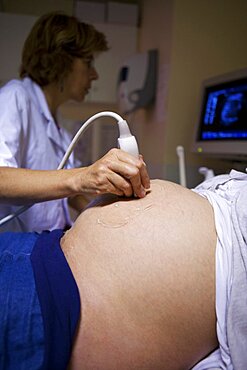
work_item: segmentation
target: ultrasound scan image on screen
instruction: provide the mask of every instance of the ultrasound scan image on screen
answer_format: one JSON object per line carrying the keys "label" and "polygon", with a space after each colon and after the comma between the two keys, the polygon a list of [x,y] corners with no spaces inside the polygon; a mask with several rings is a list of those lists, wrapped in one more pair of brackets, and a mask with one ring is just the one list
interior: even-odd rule
{"label": "ultrasound scan image on screen", "polygon": [[200,140],[216,140],[239,139],[239,140],[247,138],[247,79],[245,80],[241,80],[216,86],[209,87],[205,90],[204,107],[201,118],[201,124],[199,134]]}
{"label": "ultrasound scan image on screen", "polygon": [[198,116],[194,126],[194,132],[192,144],[192,151],[201,155],[220,156],[221,158],[236,159],[242,161],[246,161],[247,157],[247,69],[243,69],[212,77],[206,80],[202,81],[201,98],[198,109]]}

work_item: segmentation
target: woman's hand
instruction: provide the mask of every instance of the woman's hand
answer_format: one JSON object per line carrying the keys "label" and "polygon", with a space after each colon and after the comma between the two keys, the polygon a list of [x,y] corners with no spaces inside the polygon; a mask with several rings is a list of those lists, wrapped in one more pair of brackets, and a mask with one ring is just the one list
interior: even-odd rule
{"label": "woman's hand", "polygon": [[150,180],[146,166],[141,156],[137,158],[119,149],[111,149],[107,154],[90,166],[86,168],[82,174],[81,181],[82,187],[81,191],[92,192],[99,194],[108,193],[112,193],[121,196],[125,196],[129,197],[135,194],[138,197],[142,198],[146,195],[146,191],[150,186]]}
{"label": "woman's hand", "polygon": [[129,197],[135,195],[141,198],[146,195],[146,191],[150,186],[150,181],[145,164],[141,156],[137,158],[119,149],[111,149],[107,154],[89,167],[58,170],[33,170],[27,169],[6,167],[0,166],[0,199],[1,203],[18,205],[29,204],[68,197],[78,198],[77,196],[83,194],[87,197],[94,194],[112,193],[116,195]]}

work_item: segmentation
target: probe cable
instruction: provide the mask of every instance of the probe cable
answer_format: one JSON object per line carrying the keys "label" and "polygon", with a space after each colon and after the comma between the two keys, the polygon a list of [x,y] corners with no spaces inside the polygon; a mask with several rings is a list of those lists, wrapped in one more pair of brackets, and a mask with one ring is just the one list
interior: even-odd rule
{"label": "probe cable", "polygon": [[[58,167],[57,166],[57,170],[63,169],[74,148],[78,141],[81,136],[92,122],[97,119],[104,116],[109,116],[115,118],[118,122],[120,134],[119,141],[120,147],[123,146],[124,142],[128,143],[127,151],[132,152],[131,154],[136,155],[138,154],[138,149],[135,137],[131,135],[127,122],[123,120],[121,116],[114,112],[108,111],[104,111],[95,114],[88,119],[81,127],[75,135],[67,149],[67,150]],[[21,214],[28,209],[34,205],[32,204],[28,205],[22,206],[15,212],[8,215],[0,220],[0,227],[4,225],[13,219]],[[131,140],[131,146],[129,151],[129,140]],[[121,140],[123,141],[123,145],[120,141]],[[125,149],[124,147],[121,149]]]}

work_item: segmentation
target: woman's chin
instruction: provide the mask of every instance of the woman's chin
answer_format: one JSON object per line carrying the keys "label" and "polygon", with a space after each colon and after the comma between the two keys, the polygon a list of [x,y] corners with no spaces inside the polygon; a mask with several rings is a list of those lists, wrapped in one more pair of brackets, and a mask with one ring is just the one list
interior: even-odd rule
{"label": "woman's chin", "polygon": [[86,95],[85,94],[83,95],[79,96],[81,97],[77,96],[79,97],[75,97],[71,100],[73,100],[77,103],[82,103],[85,99]]}

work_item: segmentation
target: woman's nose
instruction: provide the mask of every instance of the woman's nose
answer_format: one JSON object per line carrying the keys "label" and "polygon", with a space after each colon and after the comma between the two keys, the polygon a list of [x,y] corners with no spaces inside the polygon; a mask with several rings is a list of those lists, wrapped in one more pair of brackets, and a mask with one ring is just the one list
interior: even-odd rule
{"label": "woman's nose", "polygon": [[97,80],[99,77],[99,75],[95,67],[93,67],[92,69],[91,67],[90,76],[91,80]]}

